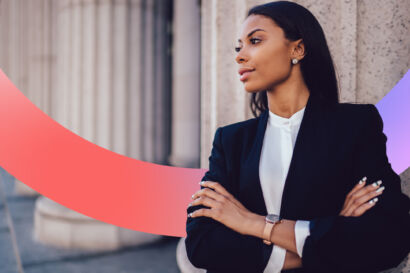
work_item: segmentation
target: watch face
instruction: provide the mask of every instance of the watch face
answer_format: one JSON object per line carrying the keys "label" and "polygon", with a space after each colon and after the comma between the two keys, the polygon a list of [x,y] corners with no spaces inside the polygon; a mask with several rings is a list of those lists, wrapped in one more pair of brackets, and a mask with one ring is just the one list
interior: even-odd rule
{"label": "watch face", "polygon": [[280,220],[280,219],[279,215],[273,214],[268,214],[266,217],[266,221],[271,222],[269,223],[274,223]]}

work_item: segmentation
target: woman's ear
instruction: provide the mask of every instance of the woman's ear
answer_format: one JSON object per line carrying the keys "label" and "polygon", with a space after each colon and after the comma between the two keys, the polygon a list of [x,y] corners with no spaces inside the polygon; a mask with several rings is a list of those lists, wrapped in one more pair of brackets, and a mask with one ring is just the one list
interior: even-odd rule
{"label": "woman's ear", "polygon": [[298,39],[300,40],[293,41],[292,44],[291,49],[292,47],[292,52],[291,54],[292,58],[297,58],[299,61],[303,59],[306,54],[305,48],[304,44],[303,39]]}

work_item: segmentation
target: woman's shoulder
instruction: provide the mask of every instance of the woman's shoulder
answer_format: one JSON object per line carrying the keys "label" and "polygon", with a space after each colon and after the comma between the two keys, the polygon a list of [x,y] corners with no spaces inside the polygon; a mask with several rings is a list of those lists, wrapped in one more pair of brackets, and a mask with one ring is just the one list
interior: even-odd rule
{"label": "woman's shoulder", "polygon": [[261,116],[253,118],[242,121],[229,124],[219,127],[220,130],[223,138],[239,137],[240,136],[255,133],[259,122],[261,118]]}
{"label": "woman's shoulder", "polygon": [[375,105],[373,104],[365,103],[367,104],[361,103],[356,103],[344,102],[342,103],[338,103],[334,109],[340,114],[357,116],[358,115],[367,115],[375,109],[376,109]]}
{"label": "woman's shoulder", "polygon": [[230,155],[243,150],[249,149],[249,145],[254,142],[257,134],[259,125],[263,117],[259,116],[259,117],[249,119],[242,121],[229,124],[219,127],[216,132],[215,137],[220,143],[224,148],[225,152]]}
{"label": "woman's shoulder", "polygon": [[340,103],[333,107],[333,113],[337,116],[344,120],[359,123],[367,122],[371,119],[379,119],[380,115],[375,105],[368,103],[367,104],[361,103],[353,103],[343,102],[345,103]]}

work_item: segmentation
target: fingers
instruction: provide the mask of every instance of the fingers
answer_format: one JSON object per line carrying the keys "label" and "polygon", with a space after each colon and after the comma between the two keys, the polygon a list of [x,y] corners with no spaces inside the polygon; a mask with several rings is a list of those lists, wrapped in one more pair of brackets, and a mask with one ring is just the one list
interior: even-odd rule
{"label": "fingers", "polygon": [[340,215],[347,216],[360,216],[368,210],[373,207],[378,200],[377,196],[381,195],[385,187],[384,186],[380,187],[382,181],[380,180],[364,187],[363,186],[364,182],[359,185],[356,185],[353,189],[348,195],[345,201],[345,203]]}
{"label": "fingers", "polygon": [[353,212],[351,216],[355,216],[356,217],[361,216],[365,212],[374,206],[378,200],[377,196],[376,198],[371,199],[370,201],[366,202],[360,206],[354,211]]}
{"label": "fingers", "polygon": [[232,197],[232,196],[223,186],[216,182],[210,181],[201,181],[199,184],[202,186],[214,189],[216,191],[221,194],[225,195],[227,197]]}
{"label": "fingers", "polygon": [[360,197],[355,201],[357,204],[359,206],[363,204],[368,201],[369,201],[375,197],[382,194],[385,188],[383,185],[382,187],[378,188],[377,189],[367,193],[368,194],[365,194]]}
{"label": "fingers", "polygon": [[204,188],[200,190],[193,194],[191,198],[194,200],[202,196],[206,196],[220,202],[223,202],[226,197],[223,195],[217,192],[212,190],[209,188]]}
{"label": "fingers", "polygon": [[353,188],[347,195],[346,200],[345,198],[344,206],[349,202],[353,194],[365,186],[365,183],[367,179],[367,177],[363,177]]}
{"label": "fingers", "polygon": [[220,194],[208,188],[205,188],[198,191],[190,197],[195,200],[188,204],[188,207],[200,205],[203,205],[210,208],[206,209],[203,208],[199,209],[198,209],[188,214],[188,217],[190,217],[205,216],[213,218],[211,209],[214,208],[218,207],[220,203],[218,200],[222,200],[226,198]]}
{"label": "fingers", "polygon": [[382,182],[381,180],[378,181],[364,187],[359,188],[359,189],[352,193],[348,200],[347,201],[346,207],[350,209],[347,210],[349,214],[353,212],[359,205],[363,204],[363,203],[360,198],[364,196],[369,193],[373,192],[379,188]]}
{"label": "fingers", "polygon": [[244,206],[230,193],[221,185],[217,182],[209,181],[201,181],[199,184],[202,186],[214,189],[217,192],[221,194],[227,198],[237,206],[241,208],[244,208]]}
{"label": "fingers", "polygon": [[357,199],[360,198],[365,195],[379,188],[383,181],[379,180],[378,181],[371,184],[361,189],[352,194],[353,198]]}
{"label": "fingers", "polygon": [[201,196],[197,198],[188,205],[189,206],[203,205],[208,207],[213,208],[217,207],[219,204],[219,202],[214,199],[210,198],[206,196]]}
{"label": "fingers", "polygon": [[212,215],[211,210],[209,209],[198,209],[193,212],[188,214],[188,217],[193,217],[204,216],[208,217],[213,218]]}
{"label": "fingers", "polygon": [[221,202],[218,201],[212,198],[207,196],[207,194],[216,195],[218,195],[224,199],[226,199],[227,198],[223,196],[218,193],[217,193],[210,189],[205,188],[199,191],[195,194],[193,196],[194,200],[188,205],[188,207],[192,206],[203,205],[210,208],[204,208],[198,209],[188,214],[188,217],[193,217],[204,216],[212,218],[216,220],[218,220],[221,215]]}
{"label": "fingers", "polygon": [[367,179],[367,177],[363,177],[348,194],[348,196],[350,196],[354,193],[360,189],[364,186]]}

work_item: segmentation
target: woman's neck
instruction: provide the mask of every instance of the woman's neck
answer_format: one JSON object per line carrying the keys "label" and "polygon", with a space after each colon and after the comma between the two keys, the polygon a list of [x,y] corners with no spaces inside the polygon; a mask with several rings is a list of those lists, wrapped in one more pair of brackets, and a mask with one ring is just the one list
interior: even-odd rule
{"label": "woman's neck", "polygon": [[282,117],[286,118],[290,118],[292,115],[306,106],[310,93],[306,85],[303,81],[287,81],[272,89],[267,91],[268,106],[270,111],[275,114]]}

